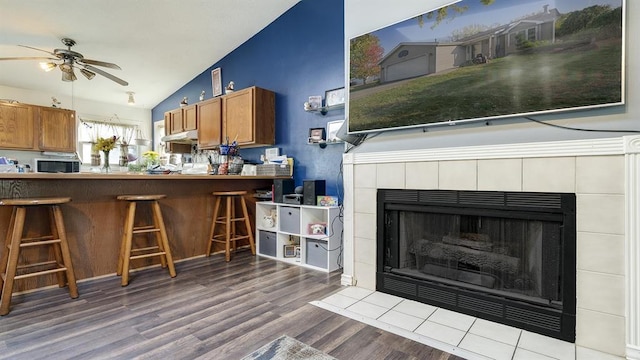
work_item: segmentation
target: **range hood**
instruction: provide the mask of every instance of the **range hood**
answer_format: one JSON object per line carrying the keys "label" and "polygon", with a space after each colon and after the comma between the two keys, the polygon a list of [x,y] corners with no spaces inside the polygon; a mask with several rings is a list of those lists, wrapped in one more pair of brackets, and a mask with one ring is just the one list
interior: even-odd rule
{"label": "range hood", "polygon": [[167,135],[161,138],[161,141],[166,142],[180,143],[191,144],[197,143],[197,130],[191,130],[187,131],[173,134]]}

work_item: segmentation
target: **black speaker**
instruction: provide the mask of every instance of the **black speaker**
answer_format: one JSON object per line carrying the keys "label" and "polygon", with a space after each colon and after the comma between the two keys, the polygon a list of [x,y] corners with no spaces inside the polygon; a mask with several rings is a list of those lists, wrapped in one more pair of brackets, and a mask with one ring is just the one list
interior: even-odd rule
{"label": "black speaker", "polygon": [[316,205],[317,200],[317,196],[324,196],[326,191],[326,184],[325,180],[303,180],[303,205]]}
{"label": "black speaker", "polygon": [[295,187],[295,183],[293,179],[274,179],[273,196],[273,201],[276,203],[283,203],[283,196],[289,194],[293,194]]}

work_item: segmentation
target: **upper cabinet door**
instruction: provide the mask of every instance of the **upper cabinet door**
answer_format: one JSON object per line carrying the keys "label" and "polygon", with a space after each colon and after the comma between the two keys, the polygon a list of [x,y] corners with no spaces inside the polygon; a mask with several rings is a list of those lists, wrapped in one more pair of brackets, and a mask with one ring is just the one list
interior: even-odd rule
{"label": "upper cabinet door", "polygon": [[198,147],[201,149],[207,149],[217,147],[221,142],[222,107],[222,100],[219,98],[213,98],[197,104],[198,130]]}
{"label": "upper cabinet door", "polygon": [[169,134],[172,134],[182,132],[184,128],[183,126],[182,109],[183,108],[178,108],[180,109],[175,109],[170,111],[169,113],[170,119],[170,127],[166,130],[169,130]]}
{"label": "upper cabinet door", "polygon": [[223,96],[223,102],[222,106],[223,114],[222,132],[223,142],[236,140],[239,146],[252,147],[268,145],[273,145],[275,142],[275,94],[271,91],[255,87],[251,87]]}
{"label": "upper cabinet door", "polygon": [[76,139],[77,129],[75,115],[75,111],[69,110],[45,107],[39,107],[40,139],[40,150],[67,152],[76,152]]}
{"label": "upper cabinet door", "polygon": [[254,142],[254,111],[253,100],[254,88],[250,88],[241,90],[225,96],[223,99],[224,104],[223,107],[224,114],[223,133],[224,136],[223,143],[237,141],[239,145],[246,144],[250,144]]}
{"label": "upper cabinet door", "polygon": [[183,129],[184,131],[193,130],[197,130],[198,126],[198,120],[197,116],[196,103],[191,105],[186,106],[181,110],[183,110],[182,115]]}
{"label": "upper cabinet door", "polygon": [[0,148],[27,149],[35,149],[34,124],[34,114],[32,106],[19,104],[0,104]]}

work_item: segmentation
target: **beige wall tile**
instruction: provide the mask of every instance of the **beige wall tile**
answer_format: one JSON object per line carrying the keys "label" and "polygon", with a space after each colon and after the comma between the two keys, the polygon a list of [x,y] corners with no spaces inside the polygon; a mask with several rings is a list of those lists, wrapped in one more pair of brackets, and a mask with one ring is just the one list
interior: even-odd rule
{"label": "beige wall tile", "polygon": [[606,314],[594,311],[583,309],[577,309],[576,339],[576,345],[587,347],[600,351],[613,354],[620,356],[624,356],[625,352],[625,322],[624,317]]}
{"label": "beige wall tile", "polygon": [[496,159],[494,160],[478,160],[477,164],[478,180],[478,190],[493,191],[522,191],[522,159]]}
{"label": "beige wall tile", "polygon": [[357,286],[365,289],[374,290],[376,289],[375,272],[375,265],[370,265],[372,264],[357,262],[356,260],[355,265],[355,278],[356,282],[355,286]]}
{"label": "beige wall tile", "polygon": [[376,188],[376,164],[359,164],[354,166],[354,187],[359,188]]}
{"label": "beige wall tile", "polygon": [[624,316],[625,310],[624,304],[625,298],[624,277],[620,275],[612,275],[586,271],[577,271],[577,304],[578,308],[596,311],[613,315]]}
{"label": "beige wall tile", "polygon": [[376,214],[377,190],[372,188],[356,188],[354,191],[355,196],[354,205],[353,203],[355,212],[363,213],[367,213]]}
{"label": "beige wall tile", "polygon": [[624,275],[624,235],[617,235],[594,233],[578,232],[577,237],[577,269],[618,275]]}
{"label": "beige wall tile", "polygon": [[624,214],[625,204],[623,195],[600,195],[578,194],[576,199],[577,205],[577,227],[578,231],[612,234],[624,234]]}
{"label": "beige wall tile", "polygon": [[577,158],[576,163],[576,185],[578,193],[605,194],[624,194],[624,181],[625,177],[624,162],[624,156],[603,156],[581,157]]}
{"label": "beige wall tile", "polygon": [[434,161],[430,162],[416,162],[406,163],[405,169],[406,173],[405,175],[406,189],[418,189],[422,190],[429,189],[438,189],[438,162]]}
{"label": "beige wall tile", "polygon": [[374,239],[360,238],[356,237],[355,242],[354,257],[356,262],[358,262],[375,266],[376,264],[376,240]]}
{"label": "beige wall tile", "polygon": [[364,213],[355,213],[354,218],[354,237],[359,238],[364,238],[374,240],[376,239],[376,218],[374,214]]}
{"label": "beige wall tile", "polygon": [[477,160],[462,160],[460,161],[443,161],[439,162],[439,189],[471,190],[477,190]]}
{"label": "beige wall tile", "polygon": [[405,189],[405,163],[386,163],[384,164],[377,164],[377,188]]}
{"label": "beige wall tile", "polygon": [[575,157],[558,157],[556,158],[539,158],[523,159],[523,163],[522,167],[523,173],[523,191],[548,192],[562,192],[575,193]]}

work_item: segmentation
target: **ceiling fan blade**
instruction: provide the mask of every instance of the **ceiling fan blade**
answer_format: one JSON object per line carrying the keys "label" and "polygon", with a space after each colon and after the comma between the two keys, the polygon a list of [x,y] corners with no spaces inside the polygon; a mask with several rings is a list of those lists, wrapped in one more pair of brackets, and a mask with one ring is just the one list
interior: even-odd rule
{"label": "ceiling fan blade", "polygon": [[111,68],[121,70],[121,68],[117,65],[112,63],[94,60],[86,59],[83,58],[80,62],[90,65],[94,65]]}
{"label": "ceiling fan blade", "polygon": [[60,60],[57,58],[37,57],[3,57],[5,58],[0,58],[0,60],[46,60],[53,61]]}
{"label": "ceiling fan blade", "polygon": [[55,56],[56,55],[52,52],[45,50],[33,47],[22,45],[18,45],[18,46],[35,50],[45,52],[51,55]]}
{"label": "ceiling fan blade", "polygon": [[98,68],[94,67],[90,65],[83,65],[86,69],[106,77],[111,80],[123,86],[128,86],[128,82],[125,81],[102,70]]}

